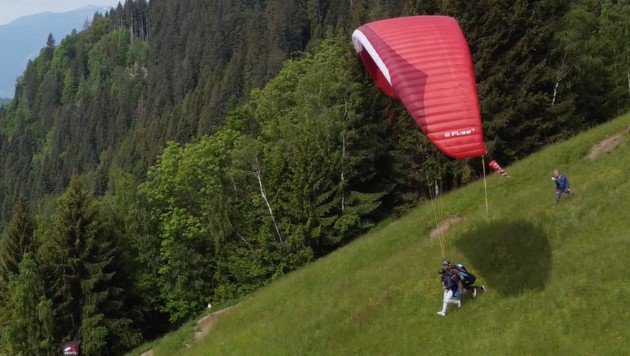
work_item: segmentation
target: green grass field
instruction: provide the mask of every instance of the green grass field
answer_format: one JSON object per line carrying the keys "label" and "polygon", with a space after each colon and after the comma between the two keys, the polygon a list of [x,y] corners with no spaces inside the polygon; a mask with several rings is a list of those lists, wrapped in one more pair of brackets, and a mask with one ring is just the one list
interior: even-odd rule
{"label": "green grass field", "polygon": [[[630,354],[630,285],[625,280],[630,263],[630,171],[630,114],[564,142],[549,147],[506,169],[513,177],[507,178],[493,174],[487,179],[489,212],[487,217],[482,181],[446,195],[430,204],[425,203],[401,219],[384,223],[351,244],[277,281],[246,298],[218,321],[202,341],[183,349],[184,338],[172,336],[154,343],[156,355],[184,354],[189,355],[260,355],[349,354],[425,355],[463,353],[490,355],[589,355]],[[465,264],[489,290],[475,298],[464,296],[461,309],[450,306],[446,317],[437,316],[443,293],[437,272],[444,254],[449,258]],[[555,186],[550,177],[555,167],[567,175],[576,194],[572,202],[565,197],[557,207],[554,203]],[[614,134],[623,132],[622,144],[593,160],[586,157],[593,146]],[[451,217],[462,217],[439,237],[430,238],[431,229]],[[178,335],[192,335],[190,323]]]}

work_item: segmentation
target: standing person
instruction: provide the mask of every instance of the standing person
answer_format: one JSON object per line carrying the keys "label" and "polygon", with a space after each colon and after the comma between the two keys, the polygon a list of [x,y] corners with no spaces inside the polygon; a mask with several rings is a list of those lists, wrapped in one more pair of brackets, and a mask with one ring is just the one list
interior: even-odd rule
{"label": "standing person", "polygon": [[572,199],[574,195],[572,191],[567,177],[562,174],[558,169],[554,169],[552,179],[556,185],[556,204],[558,204],[560,200],[561,194],[566,193]]}
{"label": "standing person", "polygon": [[452,299],[453,295],[457,292],[458,296],[459,294],[457,285],[453,278],[454,276],[450,274],[443,268],[441,268],[438,273],[439,273],[441,277],[441,281],[444,288],[443,303],[442,310],[436,313],[445,317],[448,304],[454,304],[458,306],[458,308],[461,307],[461,301],[458,299]]}

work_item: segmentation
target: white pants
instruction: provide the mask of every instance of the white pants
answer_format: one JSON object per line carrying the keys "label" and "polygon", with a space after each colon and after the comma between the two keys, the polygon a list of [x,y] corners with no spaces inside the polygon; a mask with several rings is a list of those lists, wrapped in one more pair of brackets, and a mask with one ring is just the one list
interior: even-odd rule
{"label": "white pants", "polygon": [[442,313],[446,313],[448,303],[449,304],[456,304],[459,302],[456,300],[452,300],[453,292],[452,290],[446,290],[444,291],[443,302],[443,306],[441,311]]}

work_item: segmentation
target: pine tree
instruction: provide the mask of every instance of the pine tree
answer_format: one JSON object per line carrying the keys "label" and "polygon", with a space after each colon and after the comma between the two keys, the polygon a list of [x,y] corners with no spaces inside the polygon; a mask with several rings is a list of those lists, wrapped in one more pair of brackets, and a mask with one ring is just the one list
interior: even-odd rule
{"label": "pine tree", "polygon": [[16,201],[13,215],[8,227],[0,241],[0,294],[6,288],[10,276],[18,274],[18,267],[25,253],[30,252],[34,252],[33,235],[35,223],[29,212],[25,202],[21,199]]}
{"label": "pine tree", "polygon": [[0,354],[43,355],[56,355],[58,351],[54,344],[53,333],[54,318],[53,317],[52,302],[45,297],[45,286],[39,267],[34,259],[33,254],[29,252],[25,254],[19,266],[19,274],[10,281],[8,288],[8,299],[6,303],[0,310],[4,318],[0,328],[2,335],[2,345],[0,345]]}
{"label": "pine tree", "polygon": [[83,191],[78,177],[74,176],[68,189],[61,199],[48,239],[44,242],[40,253],[46,272],[49,292],[54,304],[56,341],[60,342],[78,338],[82,339],[82,349],[87,354],[98,354],[106,352],[108,339],[112,337],[110,326],[116,322],[116,312],[122,305],[122,290],[111,283],[115,272],[111,268],[116,252],[106,231],[100,223],[90,195]]}

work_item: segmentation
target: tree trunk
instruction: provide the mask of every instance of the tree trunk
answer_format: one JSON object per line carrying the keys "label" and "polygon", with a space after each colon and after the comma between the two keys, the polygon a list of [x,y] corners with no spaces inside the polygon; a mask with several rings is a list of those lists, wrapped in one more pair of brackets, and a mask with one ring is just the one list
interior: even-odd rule
{"label": "tree trunk", "polygon": [[269,211],[270,216],[280,242],[284,243],[283,237],[279,229],[273,213],[272,207],[271,207],[266,195],[264,187],[262,182],[260,165],[258,159],[256,159],[256,164],[254,168],[254,172],[259,184],[260,193]]}

